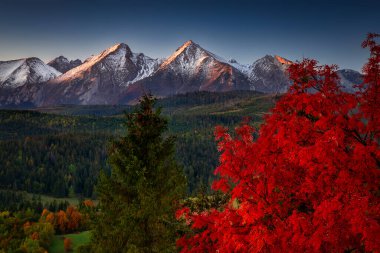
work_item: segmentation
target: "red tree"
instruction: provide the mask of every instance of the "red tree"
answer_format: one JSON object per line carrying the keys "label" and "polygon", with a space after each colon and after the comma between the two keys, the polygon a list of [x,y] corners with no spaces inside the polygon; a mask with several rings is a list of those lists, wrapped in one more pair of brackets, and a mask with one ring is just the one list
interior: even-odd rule
{"label": "red tree", "polygon": [[82,222],[82,216],[80,212],[75,208],[72,206],[70,206],[66,208],[67,222],[66,227],[68,231],[76,231],[79,229]]}
{"label": "red tree", "polygon": [[177,212],[179,217],[185,217],[193,232],[184,236],[177,242],[183,252],[348,252],[380,252],[380,149],[380,110],[379,102],[380,76],[380,48],[375,39],[378,35],[370,34],[362,47],[369,47],[371,54],[369,61],[363,68],[364,82],[358,86],[361,90],[356,94],[349,94],[341,91],[335,66],[318,66],[315,60],[305,60],[290,67],[289,72],[293,84],[289,91],[276,105],[261,127],[256,141],[253,137],[254,129],[246,123],[237,128],[234,138],[220,127],[216,131],[216,136],[219,141],[220,165],[215,172],[221,178],[213,184],[214,189],[223,191],[231,195],[230,202],[220,210],[215,209],[200,213],[191,213],[187,207]]}

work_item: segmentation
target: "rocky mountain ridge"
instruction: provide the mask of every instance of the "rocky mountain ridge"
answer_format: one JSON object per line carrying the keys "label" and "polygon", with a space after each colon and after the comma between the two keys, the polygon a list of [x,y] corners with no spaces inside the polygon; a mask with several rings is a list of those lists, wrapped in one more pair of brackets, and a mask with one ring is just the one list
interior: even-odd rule
{"label": "rocky mountain ridge", "polygon": [[[31,58],[5,62],[0,62],[0,106],[18,105],[46,106],[64,104],[128,104],[135,103],[142,93],[150,91],[156,96],[163,97],[171,95],[197,91],[206,91],[219,92],[235,90],[253,90],[268,93],[283,93],[288,89],[290,82],[286,71],[291,61],[277,55],[267,55],[255,61],[251,64],[241,64],[233,59],[228,61],[203,48],[189,39],[166,59],[154,59],[141,53],[134,53],[127,44],[119,43],[103,51],[99,54],[90,57],[82,63],[78,60],[70,61],[62,56],[58,57],[46,64],[37,58]],[[351,70],[340,70],[338,74],[345,89],[353,91],[352,85],[361,81],[361,73]],[[53,68],[54,66],[64,74]]]}
{"label": "rocky mountain ridge", "polygon": [[65,73],[73,68],[74,68],[82,64],[82,61],[78,59],[69,61],[66,57],[62,56],[59,56],[47,63],[47,65],[48,65],[54,68],[60,72],[63,73]]}

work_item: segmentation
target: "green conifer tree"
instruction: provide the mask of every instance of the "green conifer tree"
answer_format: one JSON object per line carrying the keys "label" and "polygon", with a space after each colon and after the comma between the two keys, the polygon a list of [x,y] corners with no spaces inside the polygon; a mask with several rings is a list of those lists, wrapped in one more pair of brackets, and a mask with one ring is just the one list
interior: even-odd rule
{"label": "green conifer tree", "polygon": [[179,225],[175,219],[174,214],[178,201],[183,196],[186,186],[182,168],[176,162],[174,156],[174,137],[164,137],[164,133],[167,129],[167,120],[161,116],[161,109],[154,109],[155,99],[150,95],[144,95],[135,111],[126,115],[126,135],[111,144],[109,162],[112,168],[111,176],[101,173],[97,187],[100,209],[93,233],[93,248],[98,252],[172,252],[176,251],[175,242]]}

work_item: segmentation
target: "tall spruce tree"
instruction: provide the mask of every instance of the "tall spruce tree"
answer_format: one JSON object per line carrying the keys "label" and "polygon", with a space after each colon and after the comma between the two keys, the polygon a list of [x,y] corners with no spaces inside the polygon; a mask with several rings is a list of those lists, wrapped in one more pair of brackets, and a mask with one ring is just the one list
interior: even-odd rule
{"label": "tall spruce tree", "polygon": [[185,179],[182,168],[176,162],[174,156],[174,138],[162,136],[167,129],[167,120],[161,116],[161,109],[154,109],[155,99],[150,95],[144,95],[135,111],[126,115],[126,135],[112,143],[109,152],[109,162],[112,168],[111,175],[101,174],[97,188],[100,209],[93,233],[93,246],[95,252],[172,252],[176,250],[175,243],[178,226],[174,216],[176,205],[185,192]]}

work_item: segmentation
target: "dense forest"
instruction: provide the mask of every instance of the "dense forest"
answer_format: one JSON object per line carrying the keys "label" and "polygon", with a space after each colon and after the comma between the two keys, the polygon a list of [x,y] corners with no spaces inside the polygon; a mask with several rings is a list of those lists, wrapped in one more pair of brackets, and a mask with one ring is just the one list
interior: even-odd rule
{"label": "dense forest", "polygon": [[[77,245],[89,240],[89,232],[98,219],[98,212],[94,213],[94,203],[85,199],[99,199],[97,186],[99,174],[103,172],[109,176],[111,172],[109,152],[111,143],[126,134],[124,114],[135,110],[130,106],[73,106],[69,105],[25,110],[15,109],[0,110],[0,234],[0,250],[5,249],[10,252],[32,252],[59,251],[60,246],[66,251],[73,250],[71,237]],[[232,128],[240,124],[247,115],[254,124],[260,124],[264,115],[272,108],[277,97],[253,92],[235,91],[224,93],[196,92],[157,100],[155,108],[161,108],[163,113],[162,117],[167,120],[168,130],[163,134],[167,137],[174,136],[174,157],[186,176],[187,186],[187,193],[195,197],[187,199],[185,203],[193,206],[193,210],[200,210],[225,200],[224,196],[210,197],[206,196],[214,176],[212,172],[218,164],[218,153],[214,137],[215,125],[223,125]],[[93,252],[84,246],[75,248],[75,252]],[[72,232],[72,235],[61,237],[59,235]]]}
{"label": "dense forest", "polygon": [[[133,110],[128,106],[62,106],[51,108],[41,108],[37,110],[0,110],[0,188],[10,190],[61,197],[76,197],[97,198],[94,189],[99,171],[109,172],[109,167],[107,163],[107,147],[111,140],[116,138],[124,133],[123,118],[123,112]],[[225,93],[198,92],[180,95],[158,100],[157,107],[161,107],[164,115],[168,118],[169,128],[168,135],[176,136],[176,155],[178,162],[182,165],[188,181],[188,190],[190,194],[195,191],[202,185],[208,186],[213,178],[212,172],[218,164],[218,154],[213,133],[216,125],[223,125],[229,127],[236,127],[246,115],[251,117],[252,122],[260,122],[264,113],[268,112],[273,105],[276,97],[253,92],[234,91]]]}

